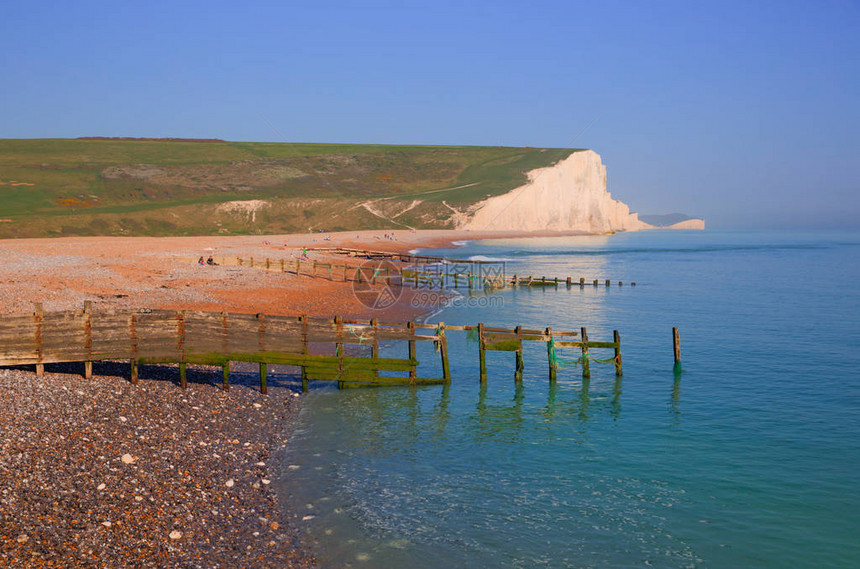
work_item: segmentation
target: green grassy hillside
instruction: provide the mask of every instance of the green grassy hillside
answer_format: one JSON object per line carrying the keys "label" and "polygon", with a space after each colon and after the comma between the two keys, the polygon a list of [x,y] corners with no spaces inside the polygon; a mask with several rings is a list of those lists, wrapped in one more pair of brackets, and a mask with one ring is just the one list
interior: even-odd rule
{"label": "green grassy hillside", "polygon": [[486,197],[506,192],[526,182],[525,172],[557,163],[575,150],[496,147],[413,146],[253,143],[241,142],[84,139],[0,140],[0,238],[75,235],[170,235],[268,233],[379,228],[451,228],[453,214]]}

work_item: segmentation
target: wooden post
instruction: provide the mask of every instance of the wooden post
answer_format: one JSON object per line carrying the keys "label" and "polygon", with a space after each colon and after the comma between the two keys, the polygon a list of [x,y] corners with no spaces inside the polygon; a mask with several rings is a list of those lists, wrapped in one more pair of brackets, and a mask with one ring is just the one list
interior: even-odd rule
{"label": "wooden post", "polygon": [[677,327],[673,327],[672,331],[673,337],[674,361],[674,365],[673,369],[675,373],[679,373],[681,370],[681,360],[680,341],[678,329]]}
{"label": "wooden post", "polygon": [[315,277],[316,277],[317,269],[317,262],[318,261],[314,260],[312,266],[312,276]]}
{"label": "wooden post", "polygon": [[[417,358],[416,351],[416,340],[414,339],[415,331],[415,325],[413,321],[408,321],[407,326],[411,338],[408,342],[408,356],[410,360],[414,360]],[[417,377],[416,365],[411,364],[409,373],[410,383],[414,383],[414,381]]]}
{"label": "wooden post", "polygon": [[87,358],[84,362],[84,379],[91,379],[92,375],[92,369],[93,363],[91,359],[92,351],[92,322],[91,318],[92,306],[92,302],[88,300],[84,302],[83,314],[84,318],[85,344],[85,349]]}
{"label": "wooden post", "polygon": [[300,273],[301,264],[301,260],[297,258],[296,263],[296,268],[295,270],[297,275],[301,274]]}
{"label": "wooden post", "polygon": [[44,315],[43,304],[37,301],[34,305],[34,335],[36,352],[37,358],[39,363],[36,364],[36,376],[44,376],[44,364],[41,363],[43,350],[42,329]]}
{"label": "wooden post", "polygon": [[250,257],[250,267],[253,268],[254,266],[254,257]]}
{"label": "wooden post", "polygon": [[[341,379],[343,372],[343,367],[344,345],[342,342],[336,342],[336,355],[338,359],[338,388],[341,389],[344,387],[344,382],[339,380]],[[337,339],[342,339],[342,331],[343,325],[342,320],[342,316],[337,316],[333,319],[336,326]]]}
{"label": "wooden post", "polygon": [[580,282],[579,280],[580,287],[584,287],[585,285],[585,281],[584,277],[580,277]]}
{"label": "wooden post", "polygon": [[615,353],[615,363],[616,376],[621,377],[622,375],[622,362],[620,346],[620,335],[618,331],[614,329],[613,334],[613,340],[616,345],[614,349]]}
{"label": "wooden post", "polygon": [[518,283],[517,282],[517,276],[518,275],[514,274],[512,280],[512,286],[515,287],[516,287]]}
{"label": "wooden post", "polygon": [[138,340],[136,332],[136,315],[133,311],[129,318],[130,346],[131,350],[130,365],[130,381],[133,385],[138,383],[138,367],[137,356]]}
{"label": "wooden post", "polygon": [[447,348],[447,339],[445,333],[445,325],[443,321],[438,324],[440,339],[439,337],[440,354],[442,366],[442,371],[443,379],[446,384],[450,384],[451,380]]}
{"label": "wooden post", "polygon": [[285,272],[285,259],[281,258],[283,259],[280,259],[280,270],[282,273]]}
{"label": "wooden post", "polygon": [[572,285],[572,277],[570,276],[568,276],[566,280],[566,284],[567,288],[570,288]]}
{"label": "wooden post", "polygon": [[[226,311],[221,311],[221,324],[222,354],[229,354],[228,315]],[[223,374],[222,388],[225,392],[229,390],[229,383],[230,363],[228,359],[222,366],[222,376]]]}
{"label": "wooden post", "polygon": [[554,283],[556,288],[558,287],[559,281],[558,277],[555,277],[554,279]]}
{"label": "wooden post", "polygon": [[557,369],[554,345],[552,338],[552,328],[548,326],[545,330],[545,334],[548,338],[547,343],[547,351],[549,371],[549,379],[552,383],[557,379]]}
{"label": "wooden post", "polygon": [[521,335],[521,326],[516,326],[515,331],[518,342],[518,348],[515,353],[515,360],[516,364],[515,375],[515,382],[520,383],[523,377],[524,364],[523,355],[523,349]]}
{"label": "wooden post", "polygon": [[541,281],[541,285],[544,286],[546,285],[546,277],[544,276],[542,276]]}
{"label": "wooden post", "polygon": [[589,353],[587,332],[585,327],[581,327],[582,361],[582,375],[583,379],[590,378],[590,374]]}
{"label": "wooden post", "polygon": [[261,393],[266,396],[267,393],[267,363],[261,361],[259,364],[260,381]]}
{"label": "wooden post", "polygon": [[593,286],[596,287],[598,286],[598,279],[594,279],[593,282]]}
{"label": "wooden post", "polygon": [[[306,315],[299,316],[299,320],[302,324],[302,352],[306,357],[309,353],[308,346],[308,324]],[[301,367],[302,392],[308,392],[308,378],[306,365]]]}
{"label": "wooden post", "polygon": [[266,270],[269,270],[270,268],[270,260],[267,256],[266,261]]}
{"label": "wooden post", "polygon": [[484,327],[483,323],[478,323],[479,347],[479,364],[480,382],[482,385],[486,384],[487,380],[486,355],[484,337]]}
{"label": "wooden post", "polygon": [[374,373],[374,377],[378,378],[379,376],[378,364],[379,352],[378,329],[378,322],[376,318],[374,318],[370,320],[373,336],[371,346],[371,358],[373,359]]}
{"label": "wooden post", "polygon": [[177,335],[178,339],[177,344],[179,355],[180,388],[187,389],[187,367],[185,361],[185,354],[184,350],[185,338],[185,323],[184,319],[185,315],[184,311],[177,311]]}
{"label": "wooden post", "polygon": [[[259,322],[258,333],[258,348],[260,352],[265,353],[266,351],[266,319],[265,314],[259,313],[257,316]],[[267,362],[259,362],[260,386],[262,395],[267,395]]]}
{"label": "wooden post", "polygon": [[243,265],[243,261],[241,257],[237,256],[237,262],[238,266],[242,266]]}

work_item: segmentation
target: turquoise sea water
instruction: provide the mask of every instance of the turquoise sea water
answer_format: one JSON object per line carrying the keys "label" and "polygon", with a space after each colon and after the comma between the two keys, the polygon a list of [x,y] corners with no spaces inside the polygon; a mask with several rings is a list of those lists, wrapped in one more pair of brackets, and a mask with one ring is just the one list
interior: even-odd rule
{"label": "turquoise sea water", "polygon": [[[860,238],[857,233],[705,232],[647,232],[601,237],[577,237],[474,242],[444,255],[506,259],[507,274],[609,278],[626,284],[607,288],[509,289],[490,296],[466,297],[429,320],[456,324],[488,323],[574,330],[587,326],[591,340],[609,340],[614,329],[621,331],[624,377],[616,380],[612,366],[593,365],[589,382],[570,364],[560,371],[554,387],[548,382],[545,344],[527,343],[524,382],[514,384],[512,353],[489,352],[489,385],[482,391],[478,381],[477,349],[460,333],[449,333],[453,380],[450,387],[394,388],[336,391],[318,388],[305,397],[298,431],[291,440],[279,488],[316,544],[321,567],[415,568],[482,567],[857,567],[860,563]],[[683,374],[673,375],[671,327],[681,329]],[[438,355],[423,345],[418,357],[438,376]]]}

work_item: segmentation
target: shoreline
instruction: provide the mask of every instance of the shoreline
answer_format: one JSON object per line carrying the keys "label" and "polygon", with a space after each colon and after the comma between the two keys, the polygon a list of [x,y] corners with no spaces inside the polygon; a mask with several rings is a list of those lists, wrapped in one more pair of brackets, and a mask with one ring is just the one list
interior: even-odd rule
{"label": "shoreline", "polygon": [[[214,566],[311,567],[315,562],[300,536],[295,512],[286,512],[271,484],[281,474],[276,468],[301,407],[296,383],[272,369],[267,397],[258,393],[256,370],[238,365],[231,372],[231,391],[220,391],[221,371],[189,365],[189,389],[180,390],[175,366],[142,366],[139,386],[128,383],[128,365],[96,362],[93,379],[83,380],[76,365],[49,365],[41,378],[28,368],[0,368],[0,486],[0,565],[28,567],[126,566],[129,562],[142,567]],[[80,309],[88,299],[96,308],[160,308],[319,316],[376,317],[382,320],[412,319],[438,312],[442,303],[416,304],[416,293],[407,290],[390,309],[372,310],[354,296],[350,283],[235,266],[198,266],[199,255],[295,259],[304,247],[350,247],[402,253],[418,248],[453,248],[456,241],[550,235],[515,232],[411,231],[394,230],[298,235],[218,237],[78,237],[54,239],[0,240],[0,315],[33,311],[33,302],[41,302],[45,311]],[[324,261],[331,256],[310,251],[311,258]]]}

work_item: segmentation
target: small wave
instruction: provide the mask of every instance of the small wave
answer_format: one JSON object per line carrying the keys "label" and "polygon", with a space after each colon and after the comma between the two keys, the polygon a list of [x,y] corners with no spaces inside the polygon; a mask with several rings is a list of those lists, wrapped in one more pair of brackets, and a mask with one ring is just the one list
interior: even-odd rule
{"label": "small wave", "polygon": [[462,241],[452,241],[451,244],[457,247],[463,247],[467,245],[468,241],[464,240]]}
{"label": "small wave", "polygon": [[491,257],[483,255],[474,255],[467,258],[467,260],[472,261],[498,262],[511,261],[513,259],[496,257]]}

